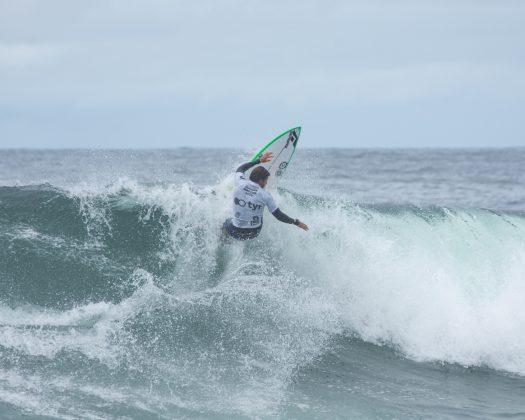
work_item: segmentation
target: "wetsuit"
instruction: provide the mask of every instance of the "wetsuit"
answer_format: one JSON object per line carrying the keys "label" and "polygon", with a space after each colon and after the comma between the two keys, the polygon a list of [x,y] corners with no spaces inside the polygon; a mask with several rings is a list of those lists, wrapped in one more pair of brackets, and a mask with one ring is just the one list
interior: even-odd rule
{"label": "wetsuit", "polygon": [[256,165],[261,164],[259,159],[242,165],[236,170],[235,177],[235,182],[233,211],[234,217],[226,220],[223,226],[224,230],[231,236],[236,239],[243,240],[252,239],[258,236],[262,228],[264,207],[268,207],[269,210],[279,221],[290,224],[298,224],[299,220],[293,219],[280,211],[271,194],[258,184],[244,177],[244,172]]}

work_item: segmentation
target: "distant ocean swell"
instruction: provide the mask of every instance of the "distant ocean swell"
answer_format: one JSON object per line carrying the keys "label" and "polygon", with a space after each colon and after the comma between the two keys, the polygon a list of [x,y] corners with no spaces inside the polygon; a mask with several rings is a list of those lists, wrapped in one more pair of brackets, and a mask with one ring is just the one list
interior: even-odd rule
{"label": "distant ocean swell", "polygon": [[126,180],[107,186],[82,185],[66,190],[47,185],[0,187],[0,399],[30,413],[68,417],[97,415],[97,403],[108,413],[150,416],[166,412],[189,416],[194,412],[249,415],[276,410],[294,373],[324,353],[336,337],[346,336],[385,346],[413,360],[483,366],[525,376],[525,307],[521,301],[525,293],[525,215],[479,209],[397,206],[377,207],[296,194],[280,189],[275,195],[283,210],[311,225],[310,233],[278,223],[267,214],[261,239],[247,243],[222,244],[219,227],[230,211],[230,180],[213,187],[199,188],[189,185],[145,185]]}

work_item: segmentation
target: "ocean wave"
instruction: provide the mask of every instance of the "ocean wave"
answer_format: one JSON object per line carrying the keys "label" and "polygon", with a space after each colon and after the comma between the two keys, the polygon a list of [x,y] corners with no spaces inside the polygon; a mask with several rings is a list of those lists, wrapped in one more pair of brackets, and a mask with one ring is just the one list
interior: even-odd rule
{"label": "ocean wave", "polygon": [[147,381],[161,398],[176,395],[179,410],[196,409],[248,415],[275,407],[297,369],[311,362],[328,349],[334,337],[347,336],[389,347],[411,359],[487,367],[525,375],[525,310],[520,299],[525,290],[525,218],[522,214],[478,209],[384,205],[376,206],[296,194],[282,189],[274,193],[284,211],[307,222],[312,229],[308,233],[266,217],[262,237],[249,243],[222,244],[220,227],[230,208],[231,181],[226,179],[214,186],[200,188],[190,185],[145,185],[123,180],[107,186],[80,185],[67,191],[49,185],[0,187],[0,349],[3,359],[0,370],[14,366],[18,375],[38,357],[56,375],[65,375],[70,358],[80,359],[78,368],[87,379],[96,372],[110,382],[121,375],[137,387],[133,394],[139,398]]}

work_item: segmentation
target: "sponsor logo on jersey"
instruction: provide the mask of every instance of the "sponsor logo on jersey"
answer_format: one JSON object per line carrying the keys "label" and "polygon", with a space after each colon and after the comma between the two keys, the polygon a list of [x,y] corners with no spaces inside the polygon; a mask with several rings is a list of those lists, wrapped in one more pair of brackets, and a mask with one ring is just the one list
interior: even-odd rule
{"label": "sponsor logo on jersey", "polygon": [[248,201],[248,202],[242,199],[235,197],[234,200],[234,204],[244,208],[244,207],[248,207],[250,209],[254,211],[263,208],[263,206],[259,204],[255,204],[250,201]]}
{"label": "sponsor logo on jersey", "polygon": [[258,191],[258,189],[254,187],[247,185],[243,187],[243,190],[247,195],[252,196],[256,195]]}

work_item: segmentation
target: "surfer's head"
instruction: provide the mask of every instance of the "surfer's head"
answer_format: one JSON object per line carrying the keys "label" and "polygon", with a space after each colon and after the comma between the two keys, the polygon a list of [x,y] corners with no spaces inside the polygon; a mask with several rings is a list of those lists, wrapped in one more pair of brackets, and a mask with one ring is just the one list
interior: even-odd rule
{"label": "surfer's head", "polygon": [[270,174],[267,169],[266,169],[262,166],[257,166],[251,173],[249,179],[254,182],[258,184],[263,188],[265,187],[268,181],[268,176],[269,178]]}

